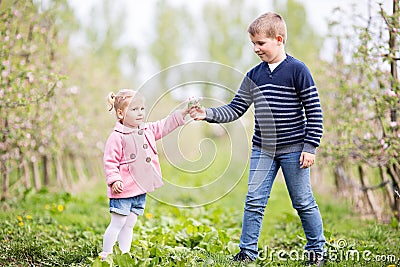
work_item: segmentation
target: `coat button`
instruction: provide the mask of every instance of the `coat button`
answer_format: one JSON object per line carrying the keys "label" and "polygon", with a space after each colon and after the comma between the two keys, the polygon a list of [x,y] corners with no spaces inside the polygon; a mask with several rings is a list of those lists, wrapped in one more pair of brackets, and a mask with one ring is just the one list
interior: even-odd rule
{"label": "coat button", "polygon": [[133,153],[131,154],[130,155],[130,159],[135,159],[136,157],[137,156]]}
{"label": "coat button", "polygon": [[139,136],[140,135],[143,135],[143,130],[142,129],[138,131]]}
{"label": "coat button", "polygon": [[148,164],[151,160],[151,158],[150,157],[146,157],[146,161]]}
{"label": "coat button", "polygon": [[143,148],[146,149],[148,148],[148,144],[143,144]]}

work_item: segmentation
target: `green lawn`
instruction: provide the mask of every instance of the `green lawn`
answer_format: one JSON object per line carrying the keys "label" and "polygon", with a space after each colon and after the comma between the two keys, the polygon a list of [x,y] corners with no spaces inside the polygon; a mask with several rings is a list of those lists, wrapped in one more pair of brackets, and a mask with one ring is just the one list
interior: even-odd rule
{"label": "green lawn", "polygon": [[[130,255],[122,255],[116,250],[114,255],[105,262],[101,262],[96,258],[101,249],[102,235],[109,221],[108,204],[105,194],[105,187],[102,181],[78,194],[39,192],[27,192],[22,199],[11,199],[1,203],[0,224],[0,266],[236,266],[229,258],[238,251],[243,204],[246,190],[246,182],[244,177],[231,192],[213,203],[197,208],[179,208],[161,203],[150,196],[147,201],[145,215],[140,218],[134,230],[134,238]],[[399,266],[400,254],[400,237],[397,225],[386,225],[360,220],[339,200],[326,194],[322,196],[315,194],[324,220],[326,234],[331,260],[326,266]],[[303,260],[297,260],[305,243],[299,219],[292,208],[282,179],[278,178],[274,186],[265,217],[259,245],[262,253],[256,263],[248,266],[303,266]],[[179,203],[194,203],[200,199],[213,198],[213,192],[207,192],[200,196],[175,196]]]}

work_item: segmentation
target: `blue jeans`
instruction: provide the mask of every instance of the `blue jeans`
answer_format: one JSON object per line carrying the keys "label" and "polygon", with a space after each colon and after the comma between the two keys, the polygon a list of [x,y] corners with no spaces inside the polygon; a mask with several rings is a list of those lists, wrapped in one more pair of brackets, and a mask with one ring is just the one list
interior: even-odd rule
{"label": "blue jeans", "polygon": [[289,194],[291,199],[292,205],[297,211],[302,223],[307,242],[304,250],[322,253],[325,240],[323,233],[323,225],[321,216],[316,202],[313,196],[310,181],[310,172],[309,168],[301,170],[299,161],[301,152],[295,152],[274,156],[265,152],[258,148],[253,148],[250,163],[250,168],[248,186],[248,191],[245,204],[242,228],[242,232],[239,246],[250,258],[256,259],[258,255],[258,242],[265,208],[269,199],[272,186],[280,166],[281,167]]}

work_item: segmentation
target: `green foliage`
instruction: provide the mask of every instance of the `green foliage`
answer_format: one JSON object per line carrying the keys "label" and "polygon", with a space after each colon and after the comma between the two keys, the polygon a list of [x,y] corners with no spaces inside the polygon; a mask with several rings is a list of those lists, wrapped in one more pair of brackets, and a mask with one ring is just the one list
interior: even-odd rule
{"label": "green foliage", "polygon": [[160,0],[157,5],[155,23],[156,38],[151,42],[150,48],[150,52],[159,67],[159,70],[163,70],[174,65],[181,63],[182,56],[185,43],[187,38],[189,37],[185,35],[190,33],[192,28],[192,20],[186,9],[173,7],[164,0]]}
{"label": "green foliage", "polygon": [[[246,7],[238,0],[237,0],[217,4],[210,2],[206,4],[203,9],[203,19],[205,23],[206,31],[206,35],[205,35],[207,47],[206,48],[209,60],[221,63],[233,67],[239,67],[244,73],[248,67],[257,64],[256,56],[252,57],[252,47],[248,36],[247,29],[250,20],[255,18],[257,15],[255,9]],[[246,16],[244,18],[244,8]],[[221,80],[225,80],[223,76]],[[229,13],[225,11],[230,10]]]}
{"label": "green foliage", "polygon": [[[103,234],[109,222],[108,207],[103,185],[99,184],[86,193],[79,195],[72,195],[68,193],[54,193],[44,190],[37,193],[28,190],[23,199],[12,199],[1,203],[0,224],[0,266],[25,266],[29,265],[42,266],[123,266],[241,266],[231,261],[231,256],[237,253],[241,227],[242,209],[238,209],[242,201],[243,188],[237,188],[224,199],[212,205],[191,209],[181,209],[163,204],[149,198],[144,216],[139,219],[135,227],[131,251],[127,254],[122,254],[116,245],[113,252],[103,263],[97,256],[101,250]],[[398,255],[400,241],[396,228],[371,222],[364,222],[352,217],[347,208],[326,197],[319,204],[324,218],[328,250],[334,255],[344,255],[349,249],[356,249],[360,252],[369,251],[374,255]],[[301,252],[305,242],[300,221],[291,208],[278,205],[287,201],[282,193],[286,190],[284,184],[278,181],[274,186],[272,194],[275,199],[267,206],[266,222],[258,248],[262,253],[255,266],[303,266],[303,260],[279,260],[277,252],[281,250]],[[332,261],[327,266],[379,266],[383,262],[366,261],[345,258]],[[385,261],[388,265],[395,262]]]}
{"label": "green foliage", "polygon": [[320,52],[322,45],[323,38],[316,33],[314,29],[315,27],[309,23],[307,16],[312,16],[312,14],[308,14],[304,6],[299,2],[295,0],[287,0],[284,4],[280,1],[274,1],[274,6],[278,12],[282,15],[286,22],[288,35],[287,41],[285,48],[288,53],[303,61],[306,65],[310,67],[313,72],[316,72],[318,68]]}

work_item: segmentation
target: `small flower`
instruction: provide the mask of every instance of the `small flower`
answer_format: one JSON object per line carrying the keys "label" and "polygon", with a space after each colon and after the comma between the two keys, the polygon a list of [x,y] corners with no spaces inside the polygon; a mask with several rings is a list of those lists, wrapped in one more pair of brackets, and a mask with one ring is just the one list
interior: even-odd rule
{"label": "small flower", "polygon": [[50,209],[50,205],[48,204],[46,204],[45,207],[46,210],[49,210]]}
{"label": "small flower", "polygon": [[83,132],[79,131],[76,136],[77,136],[78,141],[79,140],[81,140],[85,137],[84,136]]}
{"label": "small flower", "polygon": [[153,215],[150,213],[146,213],[145,216],[148,220],[149,219],[153,218]]}
{"label": "small flower", "polygon": [[18,226],[22,227],[24,224],[21,220],[18,224]]}
{"label": "small flower", "polygon": [[34,80],[34,76],[32,72],[28,72],[27,75],[27,77],[30,83],[32,83]]}
{"label": "small flower", "polygon": [[79,93],[79,88],[76,86],[72,86],[72,87],[68,89],[70,90],[68,90],[70,94],[74,94],[75,95]]}
{"label": "small flower", "polygon": [[17,220],[21,222],[23,220],[22,216],[17,216]]}
{"label": "small flower", "polygon": [[57,210],[60,212],[62,212],[64,210],[64,206],[60,204],[57,206]]}
{"label": "small flower", "polygon": [[33,219],[32,218],[32,216],[30,215],[26,215],[25,218],[29,220]]}
{"label": "small flower", "polygon": [[390,89],[386,89],[384,93],[386,93],[384,94],[390,97],[396,97],[397,96],[395,92],[394,91]]}
{"label": "small flower", "polygon": [[3,70],[1,75],[4,79],[5,78],[9,76],[9,72],[5,70]]}

